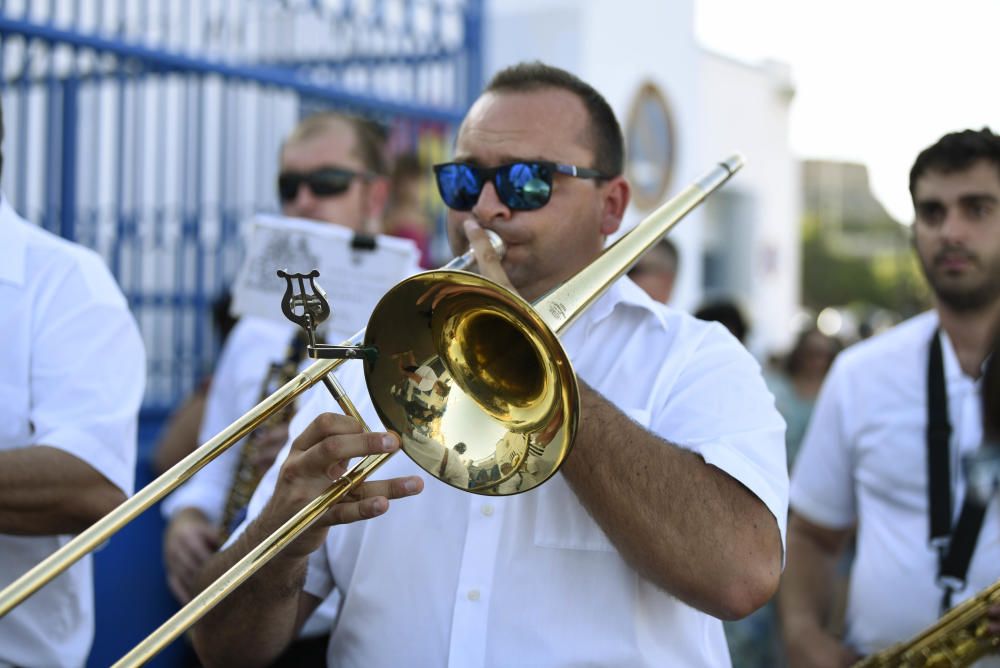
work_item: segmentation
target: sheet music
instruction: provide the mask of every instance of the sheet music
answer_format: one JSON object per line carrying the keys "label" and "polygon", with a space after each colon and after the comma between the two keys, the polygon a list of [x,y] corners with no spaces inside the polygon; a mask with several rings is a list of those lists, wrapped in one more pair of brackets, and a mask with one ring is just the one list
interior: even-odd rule
{"label": "sheet music", "polygon": [[379,235],[374,238],[374,248],[354,248],[355,233],[343,227],[327,223],[258,213],[252,220],[246,255],[233,287],[232,313],[237,316],[250,315],[285,321],[280,306],[287,282],[277,276],[277,269],[305,273],[318,268],[321,274],[317,281],[327,295],[332,313],[324,328],[328,342],[339,343],[366,326],[372,309],[386,291],[404,278],[419,271],[419,250],[412,240]]}

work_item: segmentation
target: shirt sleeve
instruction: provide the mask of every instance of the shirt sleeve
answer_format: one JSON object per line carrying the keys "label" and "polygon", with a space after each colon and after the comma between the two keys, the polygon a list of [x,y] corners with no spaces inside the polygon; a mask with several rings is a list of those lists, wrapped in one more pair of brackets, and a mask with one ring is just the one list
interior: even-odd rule
{"label": "shirt sleeve", "polygon": [[[197,508],[214,524],[220,524],[227,495],[232,483],[244,442],[242,439],[210,462],[164,500],[161,505],[162,516],[168,520],[183,508]],[[240,356],[237,352],[244,347],[242,329],[237,325],[223,347],[210,384],[198,437],[199,444],[203,444],[227,427],[254,404],[242,408],[241,403],[245,402],[239,377]]]}
{"label": "shirt sleeve", "polygon": [[138,412],[145,387],[145,351],[137,326],[116,283],[98,255],[81,251],[75,255],[76,263],[40,295],[36,320],[32,324],[35,342],[30,369],[31,394],[30,421],[34,428],[33,443],[60,449],[86,462],[129,496],[134,488]]}
{"label": "shirt sleeve", "polygon": [[791,507],[809,521],[831,529],[847,528],[854,525],[856,518],[851,460],[852,448],[845,418],[848,412],[849,367],[845,366],[843,357],[838,357],[828,375],[819,395],[800,451],[794,465],[791,489]]}
{"label": "shirt sleeve", "polygon": [[698,453],[706,462],[722,470],[745,486],[762,501],[774,516],[784,545],[787,521],[788,495],[788,478],[784,437],[785,425],[764,382],[758,363],[722,326],[713,324],[692,350],[683,352],[688,357],[664,404],[654,416],[651,428],[667,440]]}

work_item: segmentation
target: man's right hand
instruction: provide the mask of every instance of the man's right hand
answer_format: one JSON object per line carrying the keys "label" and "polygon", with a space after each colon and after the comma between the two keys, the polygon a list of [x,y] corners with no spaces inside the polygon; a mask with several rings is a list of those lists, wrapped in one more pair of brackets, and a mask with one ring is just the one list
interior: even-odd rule
{"label": "man's right hand", "polygon": [[850,668],[863,657],[840,642],[836,637],[821,629],[801,629],[795,633],[793,637],[786,637],[786,647],[788,655],[788,665],[797,668]]}
{"label": "man's right hand", "polygon": [[[342,415],[326,413],[317,417],[292,444],[290,453],[282,465],[274,494],[256,524],[255,532],[268,534],[275,530],[307,504],[319,496],[347,471],[349,462],[353,458],[376,454],[392,453],[399,449],[399,438],[395,434],[382,432],[364,432],[358,420]],[[323,517],[283,551],[284,557],[305,558],[321,545],[330,526],[376,517],[388,510],[388,500],[417,494],[423,489],[423,482],[417,475],[360,483],[351,493],[327,510]]]}
{"label": "man's right hand", "polygon": [[164,558],[167,574],[167,582],[171,591],[181,604],[185,604],[193,597],[195,580],[203,565],[219,548],[219,533],[202,512],[194,508],[184,508],[173,516],[167,528],[164,540]]}

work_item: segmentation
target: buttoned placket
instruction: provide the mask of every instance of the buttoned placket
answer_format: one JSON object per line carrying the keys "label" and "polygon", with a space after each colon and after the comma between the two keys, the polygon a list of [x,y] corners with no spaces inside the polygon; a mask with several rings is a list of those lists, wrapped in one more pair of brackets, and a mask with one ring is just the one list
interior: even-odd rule
{"label": "buttoned placket", "polygon": [[489,497],[469,495],[469,519],[456,591],[451,629],[448,667],[453,668],[467,668],[485,665],[489,610],[491,601],[496,558],[499,550],[500,531],[503,521],[505,502],[504,497]]}

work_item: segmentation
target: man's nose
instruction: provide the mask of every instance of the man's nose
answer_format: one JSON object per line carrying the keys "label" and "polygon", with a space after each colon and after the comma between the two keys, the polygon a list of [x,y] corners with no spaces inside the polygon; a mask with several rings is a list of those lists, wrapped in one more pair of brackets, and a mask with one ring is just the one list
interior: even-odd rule
{"label": "man's nose", "polygon": [[950,241],[959,241],[964,240],[968,227],[968,222],[963,214],[960,207],[948,207],[945,212],[940,231],[943,238]]}
{"label": "man's nose", "polygon": [[471,212],[480,224],[484,225],[496,220],[509,220],[512,214],[511,210],[501,201],[496,190],[495,185],[491,182],[487,182],[483,187],[479,197]]}

